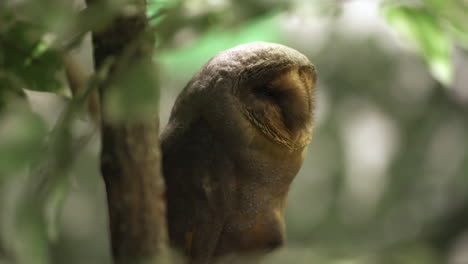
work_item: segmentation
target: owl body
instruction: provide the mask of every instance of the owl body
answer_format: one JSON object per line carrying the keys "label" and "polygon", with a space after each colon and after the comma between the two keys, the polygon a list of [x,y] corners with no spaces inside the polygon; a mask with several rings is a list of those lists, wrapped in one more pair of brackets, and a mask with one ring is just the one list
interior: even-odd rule
{"label": "owl body", "polygon": [[212,58],[191,80],[177,99],[168,124],[161,137],[161,147],[163,155],[163,171],[166,182],[169,234],[172,244],[183,251],[193,263],[207,263],[226,255],[268,251],[284,244],[284,210],[289,186],[302,164],[306,150],[312,136],[314,103],[313,98],[316,79],[315,69],[305,56],[294,50],[278,44],[254,42],[225,51]]}

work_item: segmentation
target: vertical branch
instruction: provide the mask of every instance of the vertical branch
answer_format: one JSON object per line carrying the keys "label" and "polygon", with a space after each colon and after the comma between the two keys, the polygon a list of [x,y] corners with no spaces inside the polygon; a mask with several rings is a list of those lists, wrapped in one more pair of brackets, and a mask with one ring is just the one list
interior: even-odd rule
{"label": "vertical branch", "polygon": [[[106,119],[103,106],[101,110],[101,134],[102,140],[101,163],[101,170],[105,183],[107,193],[112,250],[115,263],[156,263],[167,243],[164,192],[164,184],[161,172],[161,167],[159,141],[159,121],[157,112],[152,118],[141,121],[128,121],[116,123]],[[139,12],[130,16],[118,16],[103,32],[94,32],[93,37],[94,58],[97,69],[101,66],[107,58],[112,57],[119,59],[130,42],[139,44],[131,53],[128,67],[151,56],[153,45],[153,37],[138,40],[145,32],[147,25],[144,0],[136,0],[135,3]],[[103,87],[100,92],[101,98],[105,97],[107,87]],[[88,5],[96,4],[97,0],[88,0]]]}

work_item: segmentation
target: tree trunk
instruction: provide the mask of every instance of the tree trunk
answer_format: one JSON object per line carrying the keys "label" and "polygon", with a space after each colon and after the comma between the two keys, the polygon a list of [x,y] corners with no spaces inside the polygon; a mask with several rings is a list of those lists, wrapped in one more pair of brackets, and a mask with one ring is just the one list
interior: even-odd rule
{"label": "tree trunk", "polygon": [[[101,162],[101,171],[105,183],[107,194],[112,252],[115,263],[162,263],[156,261],[162,259],[167,245],[167,237],[164,192],[164,183],[161,171],[161,162],[159,142],[159,121],[157,112],[150,120],[136,121],[114,122],[107,120],[101,106],[101,137],[102,141]],[[136,1],[139,12],[131,16],[118,16],[103,32],[93,32],[93,44],[95,65],[97,70],[109,56],[118,60],[128,45],[142,36],[147,26],[147,19],[145,13],[145,0]],[[131,54],[130,66],[151,55],[153,48],[153,40],[144,39]],[[100,94],[102,99],[106,92],[107,87],[100,87]],[[98,0],[87,0],[88,6],[94,4]]]}

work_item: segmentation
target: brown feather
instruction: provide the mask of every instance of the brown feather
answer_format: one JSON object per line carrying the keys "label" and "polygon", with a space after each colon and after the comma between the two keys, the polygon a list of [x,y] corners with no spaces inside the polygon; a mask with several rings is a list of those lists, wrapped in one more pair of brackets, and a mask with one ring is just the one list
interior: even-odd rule
{"label": "brown feather", "polygon": [[262,253],[284,244],[284,209],[289,186],[302,164],[307,146],[312,137],[315,83],[316,79],[315,68],[304,55],[290,48],[273,43],[255,42],[232,48],[213,57],[192,79],[176,100],[169,123],[161,137],[163,157],[163,170],[167,186],[168,220],[170,238],[174,246],[184,251],[191,263],[211,263],[225,255]]}

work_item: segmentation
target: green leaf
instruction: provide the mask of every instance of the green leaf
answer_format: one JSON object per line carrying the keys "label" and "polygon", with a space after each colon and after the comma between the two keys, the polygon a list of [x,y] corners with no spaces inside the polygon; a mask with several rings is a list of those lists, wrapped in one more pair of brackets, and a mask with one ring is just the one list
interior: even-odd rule
{"label": "green leaf", "polygon": [[164,65],[167,69],[167,74],[172,78],[177,79],[181,78],[181,74],[185,73],[192,74],[198,69],[211,57],[218,52],[242,44],[254,41],[279,42],[281,39],[279,23],[277,12],[274,12],[267,15],[263,16],[251,21],[242,27],[236,30],[229,30],[217,28],[211,29],[203,35],[194,44],[189,47],[159,54],[158,58]]}
{"label": "green leaf", "polygon": [[17,212],[16,233],[15,256],[19,263],[27,263],[46,264],[50,263],[50,255],[48,241],[46,231],[46,225],[42,215],[41,204],[36,204],[32,199],[28,205],[19,207]]}
{"label": "green leaf", "polygon": [[430,68],[431,72],[435,78],[445,85],[449,86],[453,80],[453,70],[451,56],[452,43],[448,35],[444,30],[438,17],[426,9],[406,6],[388,6],[384,9],[386,18],[389,24],[402,33],[416,48],[419,53],[423,56]]}
{"label": "green leaf", "polygon": [[24,83],[26,89],[41,91],[57,92],[61,91],[64,87],[58,78],[58,72],[62,67],[61,54],[48,46],[43,40],[43,32],[35,25],[22,21],[10,21],[11,25],[0,37],[0,67],[4,72],[13,74]]}
{"label": "green leaf", "polygon": [[105,29],[113,20],[116,16],[120,14],[125,7],[128,2],[127,0],[115,0],[111,1],[94,1],[77,15],[76,20],[71,31],[75,34],[83,34],[90,31],[98,32]]}
{"label": "green leaf", "polygon": [[158,113],[159,103],[159,89],[156,68],[150,58],[139,61],[132,65],[126,66],[124,70],[120,70],[116,78],[107,89],[104,99],[104,107],[105,113],[111,120],[124,120],[145,119],[154,116]]}
{"label": "green leaf", "polygon": [[33,263],[44,264],[49,263],[49,254],[48,243],[45,231],[45,224],[42,215],[42,206],[41,201],[37,199],[28,187],[28,182],[32,177],[24,170],[0,184],[0,213],[2,216],[0,230],[0,238],[5,250],[11,258],[15,260],[15,263]]}
{"label": "green leaf", "polygon": [[468,49],[468,31],[465,30],[468,28],[468,26],[462,26],[454,23],[450,23],[448,26],[448,28],[453,36],[454,38],[460,46],[462,46],[466,49]]}
{"label": "green leaf", "polygon": [[45,213],[44,211],[44,216],[46,221],[48,238],[54,241],[58,239],[59,235],[59,222],[64,202],[68,194],[69,188],[69,184],[67,180],[63,180],[55,184],[49,194],[45,203],[44,207]]}
{"label": "green leaf", "polygon": [[51,0],[42,0],[40,1],[20,1],[15,7],[15,12],[27,18],[28,21],[38,26],[44,33],[48,33],[53,35],[56,37],[61,34],[70,29],[71,25],[76,17],[74,16],[75,10],[73,1]]}
{"label": "green leaf", "polygon": [[0,122],[1,126],[0,133],[0,175],[7,175],[23,169],[36,159],[41,153],[42,144],[46,134],[47,128],[43,120],[36,114],[25,109],[14,111],[9,109],[7,112],[0,114]]}
{"label": "green leaf", "polygon": [[468,2],[461,0],[425,0],[427,7],[438,15],[447,24],[447,28],[458,43],[468,49]]}
{"label": "green leaf", "polygon": [[164,11],[171,9],[180,4],[181,0],[148,0],[147,3],[147,16],[152,19],[150,22],[152,24],[156,24],[160,21],[160,17]]}
{"label": "green leaf", "polygon": [[53,50],[49,49],[34,58],[36,62],[27,63],[29,62],[27,60],[21,69],[16,73],[21,74],[22,79],[28,84],[27,88],[32,90],[41,91],[47,91],[51,92],[62,93],[64,89],[64,86],[58,78],[58,73],[62,66],[61,55],[57,52]]}
{"label": "green leaf", "polygon": [[17,78],[14,74],[11,74],[0,71],[0,113],[8,107],[12,107],[20,104],[27,105],[26,95],[22,88],[23,86],[23,82]]}

